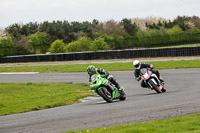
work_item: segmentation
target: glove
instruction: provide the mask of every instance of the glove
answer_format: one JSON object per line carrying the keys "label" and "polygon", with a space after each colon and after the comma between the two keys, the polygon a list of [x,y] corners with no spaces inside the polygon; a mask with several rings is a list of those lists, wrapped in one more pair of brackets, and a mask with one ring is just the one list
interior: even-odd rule
{"label": "glove", "polygon": [[106,79],[110,80],[114,77],[111,75],[110,75],[106,77],[108,78]]}
{"label": "glove", "polygon": [[108,78],[110,75],[107,71],[103,77],[104,78],[108,79]]}
{"label": "glove", "polygon": [[150,65],[150,69],[154,69],[155,67],[152,65]]}
{"label": "glove", "polygon": [[108,78],[106,76],[102,76],[102,78]]}
{"label": "glove", "polygon": [[96,88],[96,86],[94,86],[90,89],[93,90],[97,89]]}
{"label": "glove", "polygon": [[137,77],[136,80],[139,81],[141,80],[141,77]]}

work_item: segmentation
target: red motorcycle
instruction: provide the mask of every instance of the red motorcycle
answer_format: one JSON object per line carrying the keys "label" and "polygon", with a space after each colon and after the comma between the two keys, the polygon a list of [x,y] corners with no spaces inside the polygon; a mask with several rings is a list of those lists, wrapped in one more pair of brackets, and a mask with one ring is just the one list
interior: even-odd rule
{"label": "red motorcycle", "polygon": [[157,75],[152,72],[151,69],[143,68],[140,70],[140,78],[143,79],[147,86],[151,89],[156,91],[157,93],[166,92],[166,90],[164,85],[165,84],[161,82],[157,76]]}

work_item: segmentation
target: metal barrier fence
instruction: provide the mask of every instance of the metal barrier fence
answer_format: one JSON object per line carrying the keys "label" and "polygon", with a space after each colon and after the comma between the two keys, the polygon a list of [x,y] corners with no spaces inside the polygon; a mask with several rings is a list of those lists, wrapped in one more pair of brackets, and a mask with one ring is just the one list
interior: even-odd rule
{"label": "metal barrier fence", "polygon": [[0,59],[0,63],[10,63],[29,62],[36,62],[55,61],[65,61],[82,60],[86,60],[105,59],[123,59],[132,58],[151,57],[165,57],[184,56],[199,56],[200,54],[200,46],[195,46],[197,47],[190,47],[170,48],[163,48],[157,49],[159,48],[153,49],[137,49],[117,50],[107,51],[87,52],[81,52],[67,53],[51,54],[31,55],[11,56],[1,57]]}

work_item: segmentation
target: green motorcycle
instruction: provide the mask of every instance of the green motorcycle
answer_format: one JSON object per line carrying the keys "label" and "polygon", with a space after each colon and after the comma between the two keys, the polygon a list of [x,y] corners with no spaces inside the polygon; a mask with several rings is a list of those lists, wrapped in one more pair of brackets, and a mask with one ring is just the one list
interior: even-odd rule
{"label": "green motorcycle", "polygon": [[99,95],[106,101],[109,103],[116,99],[123,100],[127,99],[126,98],[126,95],[124,91],[123,90],[119,92],[119,91],[110,81],[105,78],[104,78],[99,75],[95,74],[91,77],[91,81],[90,86],[92,90],[93,90]]}

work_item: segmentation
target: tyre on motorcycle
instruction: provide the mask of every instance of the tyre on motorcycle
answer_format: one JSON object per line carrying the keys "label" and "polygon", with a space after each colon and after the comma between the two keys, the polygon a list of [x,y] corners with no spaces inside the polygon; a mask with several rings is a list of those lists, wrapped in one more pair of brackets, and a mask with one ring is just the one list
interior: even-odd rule
{"label": "tyre on motorcycle", "polygon": [[161,93],[162,92],[158,86],[152,81],[150,80],[149,82],[153,88],[157,93]]}
{"label": "tyre on motorcycle", "polygon": [[124,100],[126,99],[126,95],[123,89],[120,93],[119,100],[123,101]]}
{"label": "tyre on motorcycle", "polygon": [[98,94],[106,101],[109,103],[113,102],[112,95],[113,94],[106,89],[108,88],[102,87],[102,89],[98,90]]}

